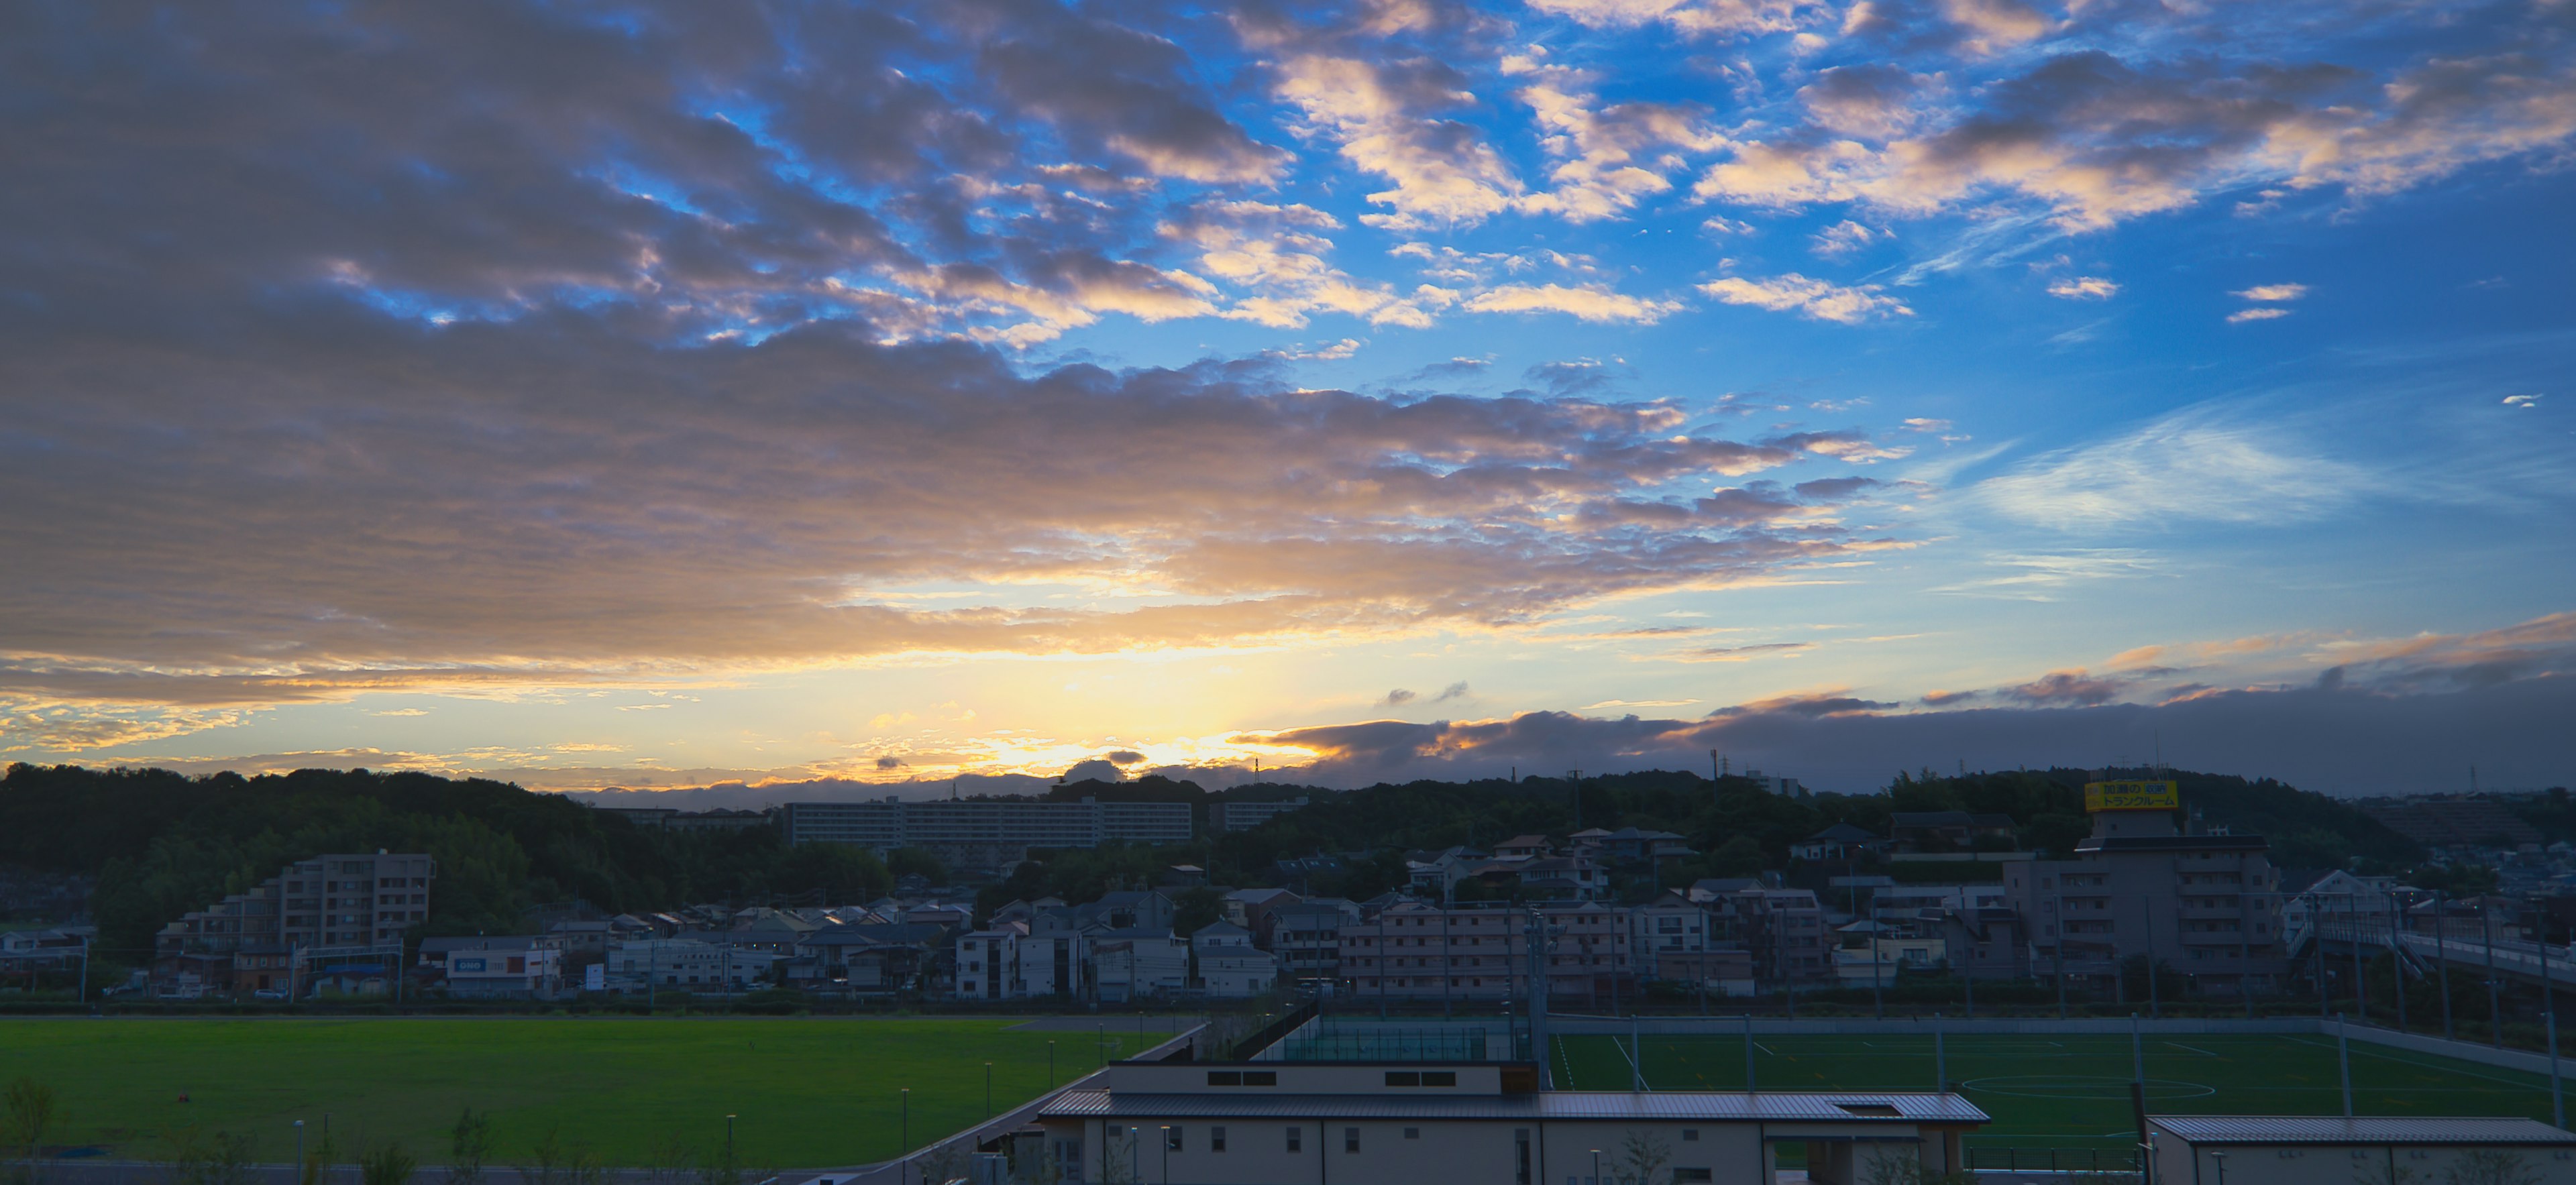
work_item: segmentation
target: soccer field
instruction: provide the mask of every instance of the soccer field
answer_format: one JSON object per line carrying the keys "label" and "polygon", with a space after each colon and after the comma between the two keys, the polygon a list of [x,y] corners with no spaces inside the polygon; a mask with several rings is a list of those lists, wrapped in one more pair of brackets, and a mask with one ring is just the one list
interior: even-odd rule
{"label": "soccer field", "polygon": [[[1970,1140],[1972,1147],[2111,1148],[2135,1141],[2128,1089],[2133,1077],[2133,1048],[2127,1035],[1953,1035],[1946,1037],[1946,1076],[1995,1121]],[[2144,1037],[2149,1111],[2159,1113],[2340,1114],[2342,1103],[2335,1042],[2331,1036],[2271,1035]],[[2547,1077],[2388,1048],[2356,1040],[2350,1043],[2356,1114],[2369,1115],[2552,1117]],[[1928,1090],[1936,1085],[1935,1040],[1929,1034],[1756,1036],[1755,1074],[1759,1087],[1786,1090]],[[1655,1090],[1736,1090],[1745,1087],[1744,1045],[1740,1035],[1647,1036],[1642,1040],[1644,1080]],[[1628,1089],[1633,1052],[1626,1037],[1583,1035],[1553,1039],[1558,1083],[1580,1089]]]}
{"label": "soccer field", "polygon": [[341,1155],[394,1140],[428,1163],[448,1160],[448,1129],[466,1105],[492,1114],[494,1163],[519,1163],[550,1130],[568,1147],[586,1147],[610,1165],[646,1165],[674,1146],[702,1155],[721,1147],[730,1113],[741,1161],[757,1166],[816,1167],[875,1161],[897,1154],[903,1129],[901,1088],[911,1088],[909,1135],[916,1148],[983,1118],[985,1062],[992,1062],[992,1103],[999,1112],[1048,1088],[1050,1041],[1059,1083],[1169,1037],[1108,1021],[1106,1040],[1086,1021],[1075,1031],[1010,1028],[1024,1019],[709,1018],[705,1019],[507,1018],[316,1020],[262,1019],[0,1019],[0,1081],[26,1076],[54,1086],[67,1127],[57,1140],[131,1158],[157,1158],[183,1129],[249,1134],[258,1160],[292,1160],[296,1119],[317,1139],[326,1116]]}

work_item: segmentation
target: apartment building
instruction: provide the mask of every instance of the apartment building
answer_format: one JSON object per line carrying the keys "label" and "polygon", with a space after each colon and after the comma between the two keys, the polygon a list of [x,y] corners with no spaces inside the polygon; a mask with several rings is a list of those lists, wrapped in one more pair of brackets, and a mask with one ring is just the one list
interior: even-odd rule
{"label": "apartment building", "polygon": [[1345,899],[1312,899],[1277,907],[1268,912],[1270,952],[1279,960],[1279,975],[1284,982],[1304,984],[1336,982],[1343,977],[1340,956],[1342,928],[1361,921],[1359,908]]}
{"label": "apartment building", "polygon": [[155,937],[155,969],[165,975],[194,974],[209,990],[279,990],[293,986],[300,952],[328,949],[364,950],[397,945],[407,928],[428,918],[430,888],[437,874],[435,861],[427,855],[379,852],[374,854],[330,854],[296,862],[255,887],[167,924]]}
{"label": "apartment building", "polygon": [[[1526,999],[1529,991],[1529,910],[1516,908],[1445,908],[1417,902],[1392,904],[1373,919],[1341,927],[1341,972],[1358,998],[1467,999]],[[1544,955],[1548,988],[1553,996],[1606,999],[1632,978],[1627,918],[1618,907],[1593,903],[1565,903],[1539,907],[1551,942]]]}
{"label": "apartment building", "polygon": [[1309,805],[1310,799],[1302,796],[1292,800],[1259,802],[1251,801],[1221,801],[1210,806],[1210,827],[1213,832],[1237,832],[1251,830],[1282,814],[1293,812]]}
{"label": "apartment building", "polygon": [[953,995],[961,1000],[995,1000],[1008,996],[1019,940],[1028,934],[1027,923],[1015,920],[996,923],[991,927],[962,935],[957,939]]}
{"label": "apartment building", "polygon": [[2068,860],[2025,860],[2004,864],[2004,884],[2014,909],[2030,922],[2031,975],[2048,981],[2064,975],[2070,983],[2106,988],[2123,960],[2145,955],[2189,977],[2204,992],[2272,991],[2289,972],[2283,952],[2279,875],[2268,862],[2268,843],[2262,836],[2184,831],[2179,794],[2173,782],[2096,782],[2085,791],[2095,828]]}

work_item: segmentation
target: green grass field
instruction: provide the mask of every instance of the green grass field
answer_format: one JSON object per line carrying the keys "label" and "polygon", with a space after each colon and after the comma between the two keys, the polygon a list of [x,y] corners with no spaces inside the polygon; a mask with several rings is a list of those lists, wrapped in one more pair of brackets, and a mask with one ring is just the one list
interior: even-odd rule
{"label": "green grass field", "polygon": [[918,1147],[984,1117],[984,1062],[992,1061],[992,1099],[998,1111],[1044,1092],[1053,1040],[1058,1082],[1167,1038],[1109,1024],[1105,1050],[1096,1031],[1007,1031],[1018,1019],[727,1018],[723,1019],[462,1018],[365,1020],[237,1019],[0,1019],[0,1081],[26,1076],[52,1085],[60,1097],[68,1143],[104,1145],[114,1157],[157,1158],[184,1129],[250,1134],[261,1160],[292,1160],[296,1118],[317,1138],[325,1115],[342,1152],[395,1140],[429,1163],[447,1160],[447,1130],[464,1106],[492,1113],[496,1163],[518,1163],[551,1129],[565,1146],[586,1147],[608,1164],[646,1165],[675,1139],[701,1154],[721,1145],[730,1112],[742,1161],[759,1166],[818,1167],[883,1160],[900,1150],[901,1088],[911,1087],[910,1142]]}
{"label": "green grass field", "polygon": [[[2128,1035],[1953,1035],[1946,1039],[1946,1076],[1995,1120],[1970,1142],[1972,1146],[2036,1148],[2115,1147],[2134,1140],[2128,1087],[2134,1073]],[[2280,1035],[2150,1037],[2143,1042],[2151,1113],[2340,1114],[2342,1100],[2333,1038]],[[2550,1119],[2548,1078],[2352,1041],[2351,1050],[2356,1113],[2366,1115],[2523,1116]],[[1925,1090],[1935,1086],[1934,1039],[1927,1035],[1757,1036],[1755,1075],[1761,1087],[1788,1090]],[[1650,1088],[1733,1090],[1744,1088],[1743,1040],[1735,1036],[1649,1036],[1644,1039],[1643,1073]],[[1627,1038],[1586,1035],[1554,1039],[1558,1082],[1580,1089],[1627,1089],[1632,1075]]]}

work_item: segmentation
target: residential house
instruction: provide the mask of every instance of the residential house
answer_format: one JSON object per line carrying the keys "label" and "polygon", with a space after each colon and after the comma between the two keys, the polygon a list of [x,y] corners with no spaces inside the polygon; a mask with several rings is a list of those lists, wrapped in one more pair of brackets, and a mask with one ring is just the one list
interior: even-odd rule
{"label": "residential house", "polygon": [[953,995],[962,1000],[997,1000],[1009,997],[1016,979],[1017,943],[1028,934],[1028,923],[1014,918],[956,938]]}
{"label": "residential house", "polygon": [[1237,889],[1226,894],[1221,902],[1221,912],[1224,919],[1248,930],[1256,936],[1256,945],[1265,945],[1270,930],[1270,914],[1276,908],[1300,901],[1299,896],[1284,889],[1270,888]]}
{"label": "residential house", "polygon": [[1553,854],[1553,845],[1547,837],[1538,835],[1522,835],[1494,846],[1493,853],[1497,859],[1520,860],[1541,858]]}
{"label": "residential house", "polygon": [[1934,853],[1971,851],[1983,847],[2009,848],[2015,838],[2017,825],[2009,814],[1948,810],[1923,812],[1894,812],[1891,816],[1890,837],[1898,851],[1911,853],[1924,852]]}
{"label": "residential house", "polygon": [[1094,966],[1093,977],[1098,1000],[1103,1003],[1122,1003],[1166,997],[1189,986],[1190,947],[1167,930],[1140,929],[1104,931],[1091,936],[1089,946]]}
{"label": "residential house", "polygon": [[1197,930],[1190,936],[1196,983],[1212,998],[1247,998],[1266,994],[1274,988],[1278,979],[1278,965],[1272,954],[1255,947],[1251,930],[1220,920]]}
{"label": "residential house", "polygon": [[1679,979],[1683,976],[1666,974],[1661,964],[1663,955],[1701,952],[1712,948],[1709,910],[1703,904],[1693,901],[1685,891],[1670,889],[1647,903],[1632,907],[1627,912],[1630,938],[1629,947],[1634,972],[1640,980]]}
{"label": "residential house", "polygon": [[1790,852],[1793,859],[1805,862],[1843,861],[1862,859],[1877,852],[1884,841],[1873,833],[1851,824],[1839,822],[1814,833],[1791,846]]}

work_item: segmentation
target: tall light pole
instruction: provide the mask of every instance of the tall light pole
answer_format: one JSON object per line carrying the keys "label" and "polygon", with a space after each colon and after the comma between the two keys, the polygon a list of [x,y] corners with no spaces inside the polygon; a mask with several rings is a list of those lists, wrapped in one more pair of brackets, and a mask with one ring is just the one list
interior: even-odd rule
{"label": "tall light pole", "polygon": [[1160,1129],[1163,1135],[1161,1157],[1161,1173],[1163,1180],[1163,1185],[1169,1185],[1168,1157],[1171,1146],[1171,1127],[1163,1124]]}
{"label": "tall light pole", "polygon": [[910,1150],[909,1139],[909,1102],[910,1088],[900,1088],[901,1106],[901,1146],[898,1154],[908,1154]]}
{"label": "tall light pole", "polygon": [[984,1065],[984,1117],[988,1122],[992,1116],[991,1084],[992,1078],[992,1064],[989,1060]]}
{"label": "tall light pole", "polygon": [[1052,1039],[1047,1042],[1048,1052],[1049,1086],[1050,1092],[1054,1089],[1056,1078],[1056,1068],[1055,1064],[1056,1042]]}
{"label": "tall light pole", "polygon": [[304,1139],[305,1121],[298,1119],[293,1122],[296,1138],[296,1181],[301,1184],[305,1170],[305,1146]]}
{"label": "tall light pole", "polygon": [[1595,1148],[1590,1150],[1592,1158],[1592,1174],[1586,1185],[1599,1185],[1600,1179],[1600,1163],[1601,1149]]}

